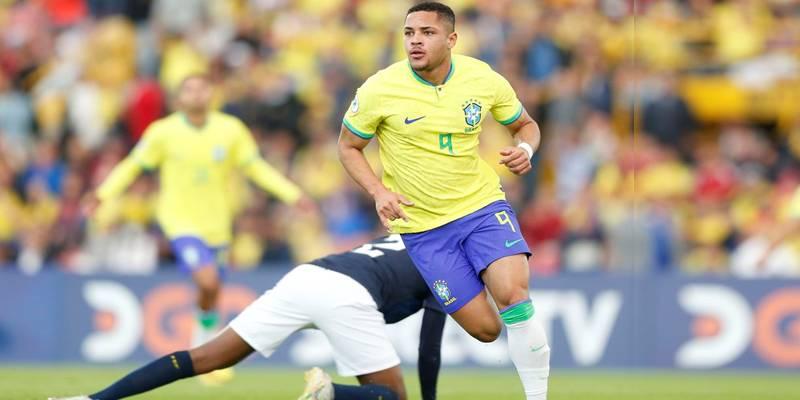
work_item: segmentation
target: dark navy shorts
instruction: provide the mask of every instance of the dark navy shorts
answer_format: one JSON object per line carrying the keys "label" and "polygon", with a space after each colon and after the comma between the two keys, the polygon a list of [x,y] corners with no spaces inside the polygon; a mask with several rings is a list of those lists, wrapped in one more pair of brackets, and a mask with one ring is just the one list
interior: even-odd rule
{"label": "dark navy shorts", "polygon": [[436,228],[421,233],[402,234],[402,239],[412,260],[437,299],[448,313],[453,313],[466,304],[485,288],[479,274],[493,262],[504,257],[519,254],[532,255],[521,233],[515,214],[509,204],[505,200],[492,203],[473,213]]}

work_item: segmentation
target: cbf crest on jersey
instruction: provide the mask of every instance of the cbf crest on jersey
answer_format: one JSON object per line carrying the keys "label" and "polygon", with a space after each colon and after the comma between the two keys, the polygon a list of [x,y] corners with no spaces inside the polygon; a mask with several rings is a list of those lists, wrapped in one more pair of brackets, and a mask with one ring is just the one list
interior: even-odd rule
{"label": "cbf crest on jersey", "polygon": [[465,128],[465,132],[470,132],[476,129],[481,121],[482,115],[482,105],[478,100],[474,99],[468,99],[462,106],[467,127]]}
{"label": "cbf crest on jersey", "polygon": [[443,301],[445,306],[449,305],[456,300],[452,295],[446,281],[442,280],[436,280],[433,285],[434,291],[439,298]]}

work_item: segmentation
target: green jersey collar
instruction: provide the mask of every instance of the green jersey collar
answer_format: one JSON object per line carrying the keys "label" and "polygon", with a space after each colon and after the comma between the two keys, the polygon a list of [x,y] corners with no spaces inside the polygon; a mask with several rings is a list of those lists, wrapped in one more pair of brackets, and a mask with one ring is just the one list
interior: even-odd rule
{"label": "green jersey collar", "polygon": [[[424,84],[430,86],[435,87],[437,86],[421,77],[411,66],[409,61],[408,63],[409,69],[411,70],[412,74],[417,81]],[[452,77],[454,70],[454,62],[451,57],[451,63],[449,71],[442,84],[444,84]]]}

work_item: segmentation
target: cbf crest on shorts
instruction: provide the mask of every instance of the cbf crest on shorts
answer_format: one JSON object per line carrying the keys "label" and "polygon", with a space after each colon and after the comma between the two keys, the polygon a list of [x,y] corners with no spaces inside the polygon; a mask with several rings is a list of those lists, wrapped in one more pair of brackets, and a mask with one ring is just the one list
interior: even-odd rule
{"label": "cbf crest on shorts", "polygon": [[476,129],[480,122],[482,117],[482,107],[479,101],[475,99],[470,99],[462,105],[466,124],[465,132],[470,132]]}
{"label": "cbf crest on shorts", "polygon": [[437,296],[443,301],[445,306],[449,305],[457,299],[455,297],[451,297],[452,295],[446,281],[442,280],[438,280],[433,283],[434,290]]}

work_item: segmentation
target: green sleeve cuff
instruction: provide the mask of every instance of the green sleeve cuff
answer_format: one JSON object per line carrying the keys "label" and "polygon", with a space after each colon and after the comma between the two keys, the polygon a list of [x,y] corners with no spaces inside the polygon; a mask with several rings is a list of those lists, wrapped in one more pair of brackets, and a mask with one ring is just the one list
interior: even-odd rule
{"label": "green sleeve cuff", "polygon": [[354,127],[345,119],[343,119],[343,124],[350,132],[359,137],[366,140],[370,140],[374,135],[374,133],[366,133],[359,130]]}
{"label": "green sleeve cuff", "polygon": [[511,117],[505,120],[499,121],[498,122],[503,125],[508,125],[514,122],[521,116],[523,110],[523,106],[520,102],[517,112]]}

